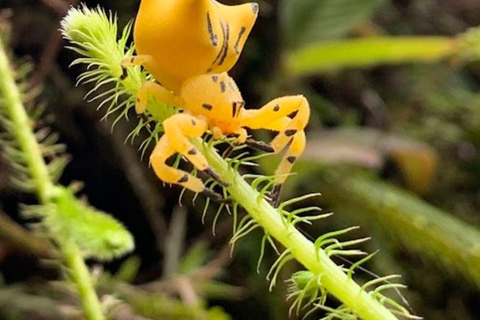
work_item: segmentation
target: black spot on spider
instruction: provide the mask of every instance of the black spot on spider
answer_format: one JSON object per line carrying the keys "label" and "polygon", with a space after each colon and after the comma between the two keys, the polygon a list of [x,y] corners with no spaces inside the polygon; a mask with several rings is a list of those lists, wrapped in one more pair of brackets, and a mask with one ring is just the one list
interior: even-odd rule
{"label": "black spot on spider", "polygon": [[242,37],[246,30],[245,26],[244,28],[243,26],[240,31],[236,42],[234,48],[236,53],[239,54],[240,54],[240,52],[238,47],[240,43],[240,41]]}
{"label": "black spot on spider", "polygon": [[285,133],[286,136],[289,137],[290,137],[296,134],[297,132],[297,130],[293,129],[289,129],[291,130],[286,130]]}
{"label": "black spot on spider", "polygon": [[128,77],[128,73],[126,68],[122,68],[122,75],[120,76],[120,80],[124,80]]}
{"label": "black spot on spider", "polygon": [[273,109],[273,111],[278,112],[280,110],[280,106],[277,104],[276,104]]}
{"label": "black spot on spider", "polygon": [[207,26],[210,37],[211,40],[213,45],[216,46],[218,45],[218,36],[214,34],[213,28],[209,12],[207,12]]}
{"label": "black spot on spider", "polygon": [[207,110],[209,110],[209,111],[213,109],[213,106],[210,104],[203,104],[202,107]]}
{"label": "black spot on spider", "polygon": [[292,164],[296,161],[297,158],[293,156],[291,156],[287,158],[287,161]]}
{"label": "black spot on spider", "polygon": [[210,73],[215,65],[221,66],[225,61],[226,57],[227,57],[229,48],[230,26],[228,22],[227,22],[225,26],[223,22],[224,21],[220,20],[219,21],[221,28],[223,37],[222,40],[222,46],[216,57],[212,63],[211,67],[207,69],[207,73]]}
{"label": "black spot on spider", "polygon": [[182,178],[178,180],[178,183],[184,183],[188,181],[188,174],[185,174]]}
{"label": "black spot on spider", "polygon": [[216,83],[218,81],[218,77],[219,76],[215,75],[213,77],[212,75],[212,80]]}
{"label": "black spot on spider", "polygon": [[237,112],[237,103],[235,102],[233,102],[232,107],[232,117],[236,117],[235,116]]}
{"label": "black spot on spider", "polygon": [[298,110],[294,111],[290,114],[289,113],[288,117],[293,119],[298,113]]}
{"label": "black spot on spider", "polygon": [[241,102],[233,102],[232,105],[232,117],[235,117],[239,115],[242,108],[244,107],[245,103],[244,101],[239,101]]}
{"label": "black spot on spider", "polygon": [[226,90],[226,86],[225,82],[222,81],[220,84],[220,88],[222,93],[224,93]]}
{"label": "black spot on spider", "polygon": [[133,64],[135,60],[135,59],[133,56],[130,60],[130,64],[131,62]]}
{"label": "black spot on spider", "polygon": [[224,46],[224,51],[222,55],[218,64],[219,66],[223,65],[224,62],[228,54],[229,48],[230,27],[230,25],[227,21],[226,26],[226,28],[224,34],[225,39]]}
{"label": "black spot on spider", "polygon": [[192,155],[196,155],[198,153],[196,148],[193,148],[187,152],[189,153],[187,154]]}
{"label": "black spot on spider", "polygon": [[195,125],[196,127],[197,123],[195,119],[191,119],[191,122],[194,127]]}
{"label": "black spot on spider", "polygon": [[256,3],[252,3],[252,10],[254,14],[258,14],[259,10],[259,5]]}

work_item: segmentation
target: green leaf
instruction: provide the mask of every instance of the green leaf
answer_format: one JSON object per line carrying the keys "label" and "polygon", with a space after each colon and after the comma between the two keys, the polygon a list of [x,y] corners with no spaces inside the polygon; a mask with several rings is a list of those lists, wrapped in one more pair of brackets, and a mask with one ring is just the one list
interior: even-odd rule
{"label": "green leaf", "polygon": [[339,37],[344,35],[365,21],[370,18],[376,8],[384,2],[383,0],[283,0],[281,10],[281,21],[286,43],[290,48],[303,46],[310,43]]}
{"label": "green leaf", "polygon": [[55,196],[51,205],[37,206],[28,207],[26,213],[32,216],[39,216],[44,218],[44,222],[47,226],[50,233],[54,234],[56,238],[62,239],[67,239],[75,243],[81,250],[85,258],[93,258],[98,260],[107,261],[125,254],[133,250],[134,246],[134,241],[132,236],[122,224],[109,215],[96,209],[77,199],[74,195],[71,190],[63,187],[57,187]]}
{"label": "green leaf", "polygon": [[375,37],[338,41],[332,41],[320,42],[301,49],[293,53],[287,57],[286,67],[290,74],[299,75],[304,75],[328,71],[350,67],[364,67],[381,64],[392,63],[423,62],[434,62],[453,55],[458,52],[459,47],[455,39],[444,37],[423,37]]}

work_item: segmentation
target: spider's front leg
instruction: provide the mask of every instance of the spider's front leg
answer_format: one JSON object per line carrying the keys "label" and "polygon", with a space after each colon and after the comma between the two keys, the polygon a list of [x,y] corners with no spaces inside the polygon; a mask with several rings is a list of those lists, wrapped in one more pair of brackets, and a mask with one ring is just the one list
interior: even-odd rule
{"label": "spider's front leg", "polygon": [[[177,99],[173,93],[158,83],[151,81],[147,81],[142,85],[137,94],[137,99],[135,107],[137,114],[143,114],[146,110],[149,96],[152,96],[167,104],[174,106],[177,105]],[[121,63],[123,67],[140,66],[146,63],[152,63],[152,57],[147,55],[138,55],[140,56],[127,57],[123,59]]]}
{"label": "spider's front leg", "polygon": [[304,131],[309,119],[310,113],[309,103],[304,96],[288,96],[273,100],[258,110],[245,110],[245,121],[242,125],[254,129],[267,129],[279,132],[269,145],[274,153],[279,153],[290,143],[288,149],[276,171],[276,176],[273,190],[271,194],[272,204],[277,205],[282,185],[287,178],[295,162],[303,152],[306,144],[306,139]]}
{"label": "spider's front leg", "polygon": [[205,157],[193,145],[188,138],[199,137],[207,130],[207,122],[203,119],[194,117],[188,114],[176,114],[163,122],[164,130],[164,134],[156,146],[150,158],[153,169],[159,178],[166,183],[178,184],[197,193],[203,193],[216,201],[221,202],[226,200],[221,195],[207,188],[200,179],[184,171],[169,166],[165,163],[173,154],[179,153],[188,159],[195,167],[209,175],[223,185],[227,187],[228,183],[222,181],[218,174],[210,167]]}

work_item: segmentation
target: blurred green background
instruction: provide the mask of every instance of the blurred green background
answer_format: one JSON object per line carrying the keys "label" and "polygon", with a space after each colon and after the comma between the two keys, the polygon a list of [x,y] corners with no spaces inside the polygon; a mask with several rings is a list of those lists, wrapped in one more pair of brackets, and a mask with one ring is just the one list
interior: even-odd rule
{"label": "blurred green background", "polygon": [[[304,94],[311,103],[312,115],[307,133],[308,147],[283,191],[284,199],[316,191],[324,196],[310,200],[336,215],[304,230],[315,238],[327,232],[354,225],[362,226],[354,235],[373,237],[364,247],[370,252],[381,250],[358,277],[366,282],[376,275],[401,274],[409,289],[402,292],[414,313],[429,319],[480,319],[480,77],[480,65],[476,60],[475,37],[462,36],[472,27],[480,26],[480,0],[260,0],[260,15],[240,60],[230,74],[237,82],[249,108],[257,108],[275,97],[288,94]],[[264,277],[276,255],[270,251],[258,275],[256,268],[262,234],[254,234],[241,241],[230,260],[228,244],[231,234],[231,216],[223,216],[212,233],[213,207],[202,225],[204,199],[198,198],[194,203],[188,191],[179,202],[180,188],[165,186],[157,179],[137,150],[142,141],[140,136],[132,144],[123,142],[136,123],[121,121],[111,130],[114,116],[101,122],[104,112],[96,110],[97,103],[83,100],[89,86],[75,87],[76,78],[83,71],[82,67],[68,67],[77,54],[67,49],[58,31],[61,19],[75,0],[0,0],[0,25],[10,28],[10,45],[17,63],[31,62],[34,66],[30,81],[42,89],[39,101],[45,104],[48,116],[44,123],[59,133],[73,158],[62,179],[63,185],[80,180],[91,204],[123,221],[136,238],[136,250],[131,256],[98,268],[100,288],[106,299],[124,299],[132,310],[125,319],[134,319],[133,312],[147,319],[285,319],[298,317],[288,313],[287,284],[282,282],[270,293]],[[7,224],[0,236],[0,314],[3,319],[78,319],[78,304],[67,284],[55,285],[59,271],[42,250],[28,251],[29,232],[14,238],[25,237],[27,245],[8,236]],[[0,212],[4,220],[12,219],[12,230],[24,223],[18,214],[18,203],[32,203],[33,199],[19,193],[8,185],[9,165],[0,161]],[[117,13],[121,27],[133,19],[139,4],[137,0],[85,1],[90,8],[98,5]],[[265,161],[257,170],[272,173],[275,161]],[[285,279],[301,267],[290,263],[283,272]],[[268,141],[272,136],[261,131],[256,137]],[[238,4],[244,1],[229,0],[221,3]],[[402,302],[397,292],[391,296]]]}

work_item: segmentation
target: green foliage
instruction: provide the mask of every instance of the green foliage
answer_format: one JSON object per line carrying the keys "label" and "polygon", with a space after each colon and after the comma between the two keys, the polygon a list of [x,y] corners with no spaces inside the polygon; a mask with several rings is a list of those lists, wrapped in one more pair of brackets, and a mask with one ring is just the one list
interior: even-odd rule
{"label": "green foliage", "polygon": [[[10,163],[21,177],[32,184],[22,189],[36,194],[43,208],[49,208],[54,202],[56,187],[52,179],[52,170],[45,162],[41,144],[37,142],[38,136],[31,127],[32,123],[25,109],[20,90],[15,82],[14,73],[10,66],[5,47],[0,38],[0,93],[2,100],[0,107],[2,111],[2,121],[5,126],[7,143],[3,145],[16,151],[6,157],[9,161],[23,161],[19,167],[15,162]],[[40,224],[47,231],[49,236],[56,241],[60,249],[65,264],[69,271],[70,277],[76,285],[85,315],[87,320],[104,320],[103,314],[99,300],[93,287],[92,279],[78,248],[68,237],[63,237],[56,228],[60,222],[67,226],[76,221],[66,221],[64,215],[57,221],[53,221],[54,226],[44,222],[52,216],[41,219]],[[54,146],[54,143],[47,143],[47,146]]]}
{"label": "green foliage", "polygon": [[467,60],[478,60],[480,57],[480,28],[476,27],[477,28],[472,28],[468,30],[464,33],[459,36],[458,38],[460,50],[459,49],[459,54],[463,59]]}
{"label": "green foliage", "polygon": [[336,70],[344,68],[359,67],[366,67],[374,65],[392,63],[397,64],[401,63],[420,62],[435,62],[449,57],[458,52],[458,44],[454,39],[445,37],[369,37],[357,39],[336,41],[327,41],[315,43],[298,50],[289,55],[286,62],[286,69],[293,75],[299,76]]}
{"label": "green foliage", "polygon": [[297,48],[312,43],[319,41],[328,40],[342,36],[349,32],[354,28],[366,21],[379,6],[385,2],[382,0],[337,0],[333,1],[325,0],[283,0],[281,3],[281,19],[283,30],[284,40],[288,46]]}
{"label": "green foliage", "polygon": [[[56,186],[50,192],[48,202],[38,206],[26,207],[25,213],[29,216],[40,216],[49,236],[54,239],[63,238],[73,242],[81,248],[85,257],[103,260],[109,260],[122,255],[132,250],[134,245],[132,236],[120,223],[110,216],[91,207],[77,200],[71,190],[60,186]],[[12,174],[10,178],[16,188],[25,192],[36,193],[39,182],[32,169],[32,161],[38,166],[50,159],[45,166],[48,177],[46,183],[54,185],[61,176],[65,167],[68,163],[70,156],[65,153],[65,146],[58,143],[58,135],[47,127],[39,127],[31,134],[34,139],[30,140],[37,144],[34,149],[26,150],[17,130],[22,130],[22,134],[26,134],[28,130],[21,129],[2,99],[0,103],[0,123],[4,131],[0,137],[0,145],[2,149],[4,158],[12,167]],[[28,120],[35,128],[43,113],[43,108],[32,107],[29,114]],[[25,83],[29,69],[26,65],[18,74],[18,78]],[[39,150],[39,154],[41,158],[33,160],[31,153],[35,149]],[[31,101],[35,95],[29,97],[23,92],[23,98]],[[19,88],[25,88],[24,84],[20,83]]]}
{"label": "green foliage", "polygon": [[480,44],[479,28],[473,28],[457,37],[429,37],[425,36],[395,37],[381,36],[342,40],[337,40],[353,28],[368,19],[372,14],[383,2],[382,0],[341,0],[337,1],[315,0],[284,0],[281,7],[281,15],[283,27],[284,40],[291,49],[286,58],[285,65],[288,74],[299,76],[308,75],[346,68],[359,67],[366,67],[382,64],[395,64],[417,62],[430,63],[455,56],[466,62],[480,59]]}
{"label": "green foliage", "polygon": [[[32,103],[38,93],[38,88],[29,88],[27,84],[27,78],[31,71],[31,65],[25,63],[13,73],[16,77],[16,88],[22,100],[25,104],[34,105],[24,112],[28,118],[32,131],[30,136],[30,130],[26,131],[19,126],[18,115],[13,113],[5,97],[0,98],[0,124],[2,128],[2,132],[0,132],[0,146],[2,150],[2,156],[12,167],[12,173],[9,178],[13,186],[18,189],[25,192],[36,192],[38,187],[37,175],[39,174],[38,170],[32,170],[32,166],[38,165],[33,162],[32,153],[38,153],[44,159],[50,159],[46,165],[44,174],[46,178],[53,182],[57,182],[69,160],[69,156],[65,154],[65,146],[58,143],[58,135],[47,127],[38,127],[37,123],[43,115],[44,107],[36,105]],[[29,152],[25,150],[26,146],[31,144]]]}
{"label": "green foliage", "polygon": [[134,246],[133,238],[123,225],[109,215],[96,209],[77,199],[69,188],[57,187],[52,202],[47,205],[39,206],[31,206],[25,207],[24,214],[28,217],[41,217],[50,233],[62,239],[67,239],[76,244],[83,254],[84,258],[93,258],[99,260],[108,261],[121,256],[133,250]]}

